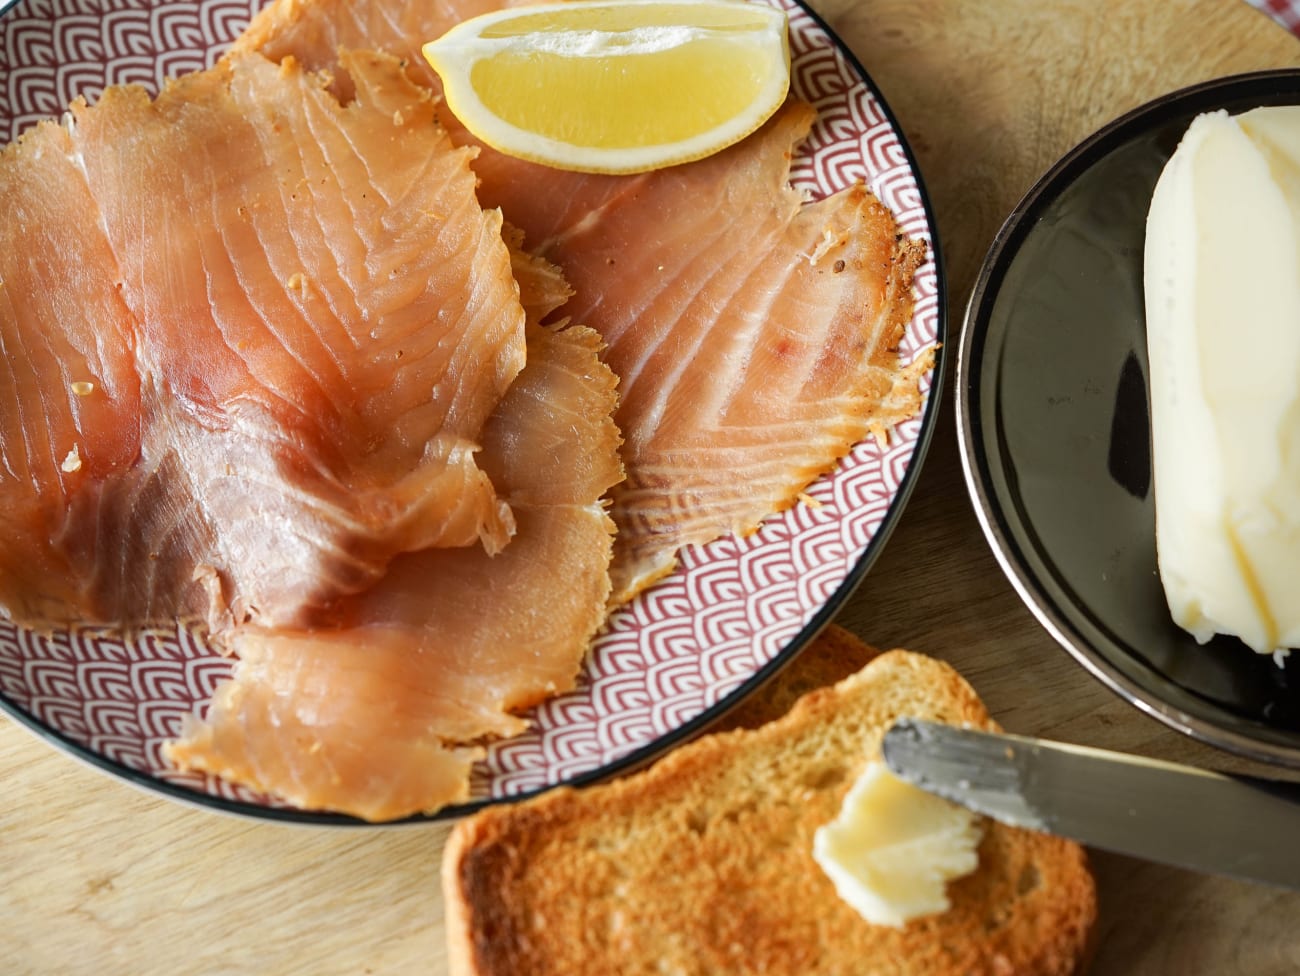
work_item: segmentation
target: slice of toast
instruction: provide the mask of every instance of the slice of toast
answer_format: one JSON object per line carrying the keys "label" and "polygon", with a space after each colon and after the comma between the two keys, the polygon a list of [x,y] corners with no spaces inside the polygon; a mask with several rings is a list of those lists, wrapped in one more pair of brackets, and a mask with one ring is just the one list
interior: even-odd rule
{"label": "slice of toast", "polygon": [[[811,856],[813,832],[836,815],[846,791],[869,760],[878,757],[882,733],[902,714],[995,728],[974,691],[950,666],[916,653],[890,650],[836,685],[810,691],[785,716],[760,727],[710,734],[675,751],[641,774],[582,790],[561,788],[511,807],[490,808],[456,825],[442,864],[452,976],[663,974],[890,974],[1028,976],[1082,972],[1097,911],[1095,889],[1082,848],[1068,841],[986,822],[976,873],[948,884],[951,909],[896,929],[868,924],[844,902]],[[870,658],[871,650],[836,630],[808,651],[815,673],[831,672],[848,657]]]}

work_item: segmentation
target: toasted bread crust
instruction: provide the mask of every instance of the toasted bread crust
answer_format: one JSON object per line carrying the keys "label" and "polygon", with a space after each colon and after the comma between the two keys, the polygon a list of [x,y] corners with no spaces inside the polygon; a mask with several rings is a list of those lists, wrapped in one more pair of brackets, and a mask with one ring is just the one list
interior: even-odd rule
{"label": "toasted bread crust", "polygon": [[[1081,848],[1068,841],[988,823],[976,872],[949,885],[952,909],[896,929],[869,925],[841,900],[811,856],[812,833],[836,814],[846,790],[878,749],[883,732],[901,714],[994,728],[972,688],[948,665],[907,651],[889,651],[838,684],[807,693],[786,716],[759,728],[715,733],[677,750],[643,773],[585,790],[562,788],[512,807],[491,808],[458,824],[448,841],[443,868],[451,972],[460,976],[645,973],[885,974],[1059,976],[1081,972],[1096,914],[1095,888]],[[830,640],[843,660],[844,632],[832,629]]]}

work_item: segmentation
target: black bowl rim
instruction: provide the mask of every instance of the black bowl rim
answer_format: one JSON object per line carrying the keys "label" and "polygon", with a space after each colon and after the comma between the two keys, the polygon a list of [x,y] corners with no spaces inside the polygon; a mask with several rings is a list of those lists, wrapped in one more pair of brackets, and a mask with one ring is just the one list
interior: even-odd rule
{"label": "black bowl rim", "polygon": [[1106,660],[1040,589],[1035,575],[1018,555],[1018,547],[1007,530],[1009,518],[997,503],[989,477],[990,461],[976,434],[981,418],[973,415],[971,401],[980,377],[981,355],[996,288],[1041,204],[1056,197],[1077,175],[1148,127],[1153,118],[1177,109],[1193,112],[1214,110],[1222,101],[1294,92],[1300,101],[1300,68],[1286,68],[1249,72],[1208,80],[1164,94],[1114,119],[1067,152],[1025,194],[998,231],[978,275],[964,315],[957,355],[954,399],[962,469],[977,519],[1000,567],[1031,613],[1065,651],[1099,682],[1144,713],[1190,737],[1248,758],[1300,769],[1300,735],[1294,745],[1264,740],[1174,707]]}
{"label": "black bowl rim", "polygon": [[[617,760],[564,781],[514,795],[446,806],[434,813],[374,824],[348,815],[265,806],[196,791],[127,766],[94,751],[39,720],[0,693],[0,709],[41,738],[94,767],[154,794],[161,794],[191,806],[258,820],[313,826],[385,828],[432,823],[466,816],[486,807],[517,802],[562,786],[581,787],[636,769],[696,735],[782,671],[822,631],[862,581],[892,533],[914,489],[938,421],[945,369],[949,311],[945,271],[933,207],[917,159],[891,107],[860,61],[823,18],[803,0],[793,1],[822,30],[863,82],[890,125],[915,180],[930,237],[929,246],[936,273],[936,331],[931,384],[911,459],[875,535],[838,587],[783,649],[730,693],[692,719]],[[32,0],[0,0],[0,16],[19,10]]]}

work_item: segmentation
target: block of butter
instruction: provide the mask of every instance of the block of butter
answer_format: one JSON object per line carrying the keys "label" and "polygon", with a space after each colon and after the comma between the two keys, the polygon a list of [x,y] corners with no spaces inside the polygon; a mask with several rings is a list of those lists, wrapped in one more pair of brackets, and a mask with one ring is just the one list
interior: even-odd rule
{"label": "block of butter", "polygon": [[970,811],[897,778],[879,761],[871,761],[847,793],[838,817],[814,832],[813,857],[833,882],[840,896],[872,924],[900,927],[913,918],[946,911],[950,904],[946,891],[947,882],[974,872],[978,865],[978,847],[982,834],[979,818]]}
{"label": "block of butter", "polygon": [[1221,111],[1196,117],[1158,180],[1148,216],[1145,255],[1145,298],[1149,361],[1158,561],[1161,579],[1174,621],[1203,642],[1217,633],[1236,636],[1260,654],[1300,646],[1300,106],[1256,109],[1236,117]]}

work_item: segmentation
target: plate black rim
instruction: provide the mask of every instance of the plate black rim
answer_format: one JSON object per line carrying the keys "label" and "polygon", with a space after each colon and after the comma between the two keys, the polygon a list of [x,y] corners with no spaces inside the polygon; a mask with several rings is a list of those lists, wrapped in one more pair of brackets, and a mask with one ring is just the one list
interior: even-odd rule
{"label": "plate black rim", "polygon": [[1037,581],[1011,534],[1007,515],[997,503],[990,476],[991,464],[978,436],[983,422],[978,388],[989,317],[999,284],[1039,211],[1080,174],[1163,115],[1211,111],[1225,101],[1277,95],[1281,82],[1300,99],[1300,69],[1274,69],[1227,76],[1191,85],[1160,96],[1114,119],[1067,152],[1032,186],[1004,221],[985,257],[964,314],[957,354],[954,400],[962,471],[978,522],[1001,569],[1024,604],[1053,639],[1096,680],[1143,713],[1192,738],[1253,760],[1300,768],[1300,737],[1294,745],[1262,740],[1164,702],[1093,649],[1086,638],[1039,590]]}
{"label": "plate black rim", "polygon": [[[793,1],[820,28],[868,89],[894,133],[915,181],[930,237],[929,246],[935,270],[936,332],[931,383],[912,456],[877,531],[844,579],[803,628],[768,662],[722,699],[679,727],[614,761],[564,781],[506,797],[484,799],[444,807],[435,813],[376,823],[343,814],[264,806],[195,791],[123,764],[94,751],[42,722],[0,692],[0,710],[45,741],[98,769],[153,794],[161,794],[186,805],[256,820],[314,826],[386,828],[426,824],[463,817],[487,807],[523,800],[562,785],[579,788],[635,769],[689,740],[776,676],[824,629],[862,581],[891,536],[916,485],[937,424],[941,404],[946,358],[949,310],[945,271],[934,212],[916,156],[887,100],[859,60],[824,19],[803,0]],[[0,18],[22,7],[29,0],[0,0]]]}

